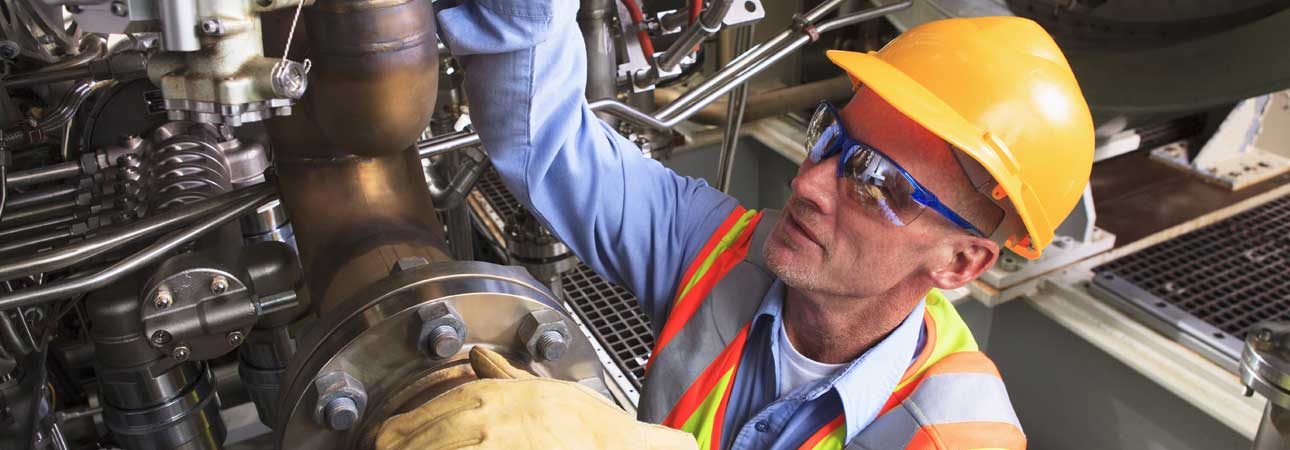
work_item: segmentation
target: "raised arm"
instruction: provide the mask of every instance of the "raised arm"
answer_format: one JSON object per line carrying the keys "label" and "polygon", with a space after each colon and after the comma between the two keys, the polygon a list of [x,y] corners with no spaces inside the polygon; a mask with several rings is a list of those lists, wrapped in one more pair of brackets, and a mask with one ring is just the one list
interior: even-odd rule
{"label": "raised arm", "polygon": [[440,10],[438,16],[442,35],[467,72],[466,87],[473,122],[493,162],[511,191],[598,273],[631,289],[660,327],[678,281],[690,261],[723,220],[736,206],[736,201],[699,180],[680,176],[641,154],[639,149],[594,116],[585,99],[586,60],[582,38],[574,21],[578,2],[567,0],[467,0]]}

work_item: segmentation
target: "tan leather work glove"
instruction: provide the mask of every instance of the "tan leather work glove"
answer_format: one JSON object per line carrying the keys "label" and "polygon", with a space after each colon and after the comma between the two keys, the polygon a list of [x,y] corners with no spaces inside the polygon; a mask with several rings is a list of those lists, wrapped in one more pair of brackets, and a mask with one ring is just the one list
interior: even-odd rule
{"label": "tan leather work glove", "polygon": [[464,448],[521,450],[573,449],[681,450],[697,449],[696,441],[690,434],[658,425],[639,422],[592,390],[575,383],[537,377],[513,366],[501,355],[481,347],[474,347],[469,354],[472,368],[481,379],[456,387],[411,411],[388,419],[378,433],[376,450],[435,450]]}

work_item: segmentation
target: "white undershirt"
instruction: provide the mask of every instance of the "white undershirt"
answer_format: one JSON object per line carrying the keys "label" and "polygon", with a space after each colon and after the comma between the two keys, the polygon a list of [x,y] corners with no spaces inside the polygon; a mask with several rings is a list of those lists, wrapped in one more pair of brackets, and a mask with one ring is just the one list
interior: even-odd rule
{"label": "white undershirt", "polygon": [[817,362],[803,355],[795,349],[787,336],[783,321],[779,329],[779,352],[780,356],[779,367],[780,376],[779,385],[779,397],[783,397],[797,387],[823,378],[831,374],[836,370],[847,365],[846,363],[832,364]]}

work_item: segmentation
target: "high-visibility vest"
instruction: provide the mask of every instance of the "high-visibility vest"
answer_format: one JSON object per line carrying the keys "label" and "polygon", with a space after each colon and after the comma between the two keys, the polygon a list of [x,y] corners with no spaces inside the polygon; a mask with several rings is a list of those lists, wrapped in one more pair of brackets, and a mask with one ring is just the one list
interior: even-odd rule
{"label": "high-visibility vest", "polygon": [[[644,388],[638,409],[640,419],[694,433],[701,449],[728,448],[745,423],[776,397],[769,337],[769,322],[753,317],[775,278],[767,269],[760,250],[778,216],[774,210],[763,213],[737,208],[723,223],[688,268],[648,362]],[[838,449],[1024,449],[1026,442],[996,367],[981,351],[951,303],[935,290],[927,294],[924,318],[926,342],[873,422],[848,442],[842,405],[834,390],[802,405],[776,437],[774,448],[817,450]]]}

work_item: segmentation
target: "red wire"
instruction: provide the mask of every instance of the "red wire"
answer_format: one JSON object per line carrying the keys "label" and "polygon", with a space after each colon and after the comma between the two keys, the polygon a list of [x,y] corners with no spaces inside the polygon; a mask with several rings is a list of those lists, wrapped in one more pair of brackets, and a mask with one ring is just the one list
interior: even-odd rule
{"label": "red wire", "polygon": [[690,0],[690,18],[689,23],[691,24],[695,23],[698,19],[700,15],[703,8],[703,0]]}
{"label": "red wire", "polygon": [[653,61],[655,50],[651,39],[644,27],[645,20],[641,9],[635,0],[621,0],[624,5],[628,10],[632,20],[638,29],[637,36],[646,61]]}

